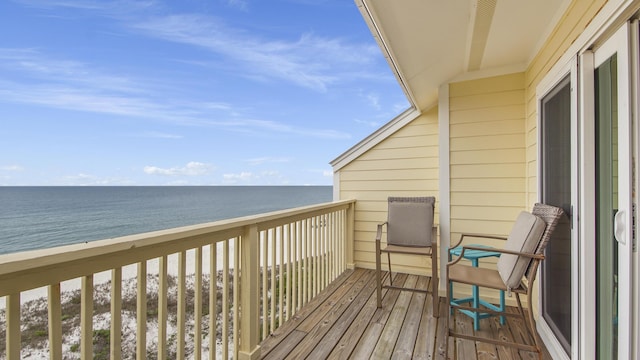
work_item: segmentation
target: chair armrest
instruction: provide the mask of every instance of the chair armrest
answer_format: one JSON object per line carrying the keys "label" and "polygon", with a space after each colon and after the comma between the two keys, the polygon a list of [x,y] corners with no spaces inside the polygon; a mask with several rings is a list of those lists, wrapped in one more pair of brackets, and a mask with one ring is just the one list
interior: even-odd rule
{"label": "chair armrest", "polygon": [[450,250],[459,246],[463,241],[465,237],[478,238],[494,239],[503,240],[507,240],[507,237],[502,236],[488,235],[482,234],[466,233],[468,234],[462,233],[460,239],[455,245],[450,247],[449,250]]}
{"label": "chair armrest", "polygon": [[[491,248],[490,251],[500,253],[513,255],[526,257],[532,259],[543,260],[545,259],[544,255],[540,254],[526,253],[513,251],[502,249]],[[454,260],[447,263],[447,267],[454,265],[460,261],[464,256],[465,250],[474,250],[487,251],[487,248],[470,246],[463,246],[461,254]]]}
{"label": "chair armrest", "polygon": [[[492,248],[490,251],[495,252],[513,255],[521,256],[533,259],[544,260],[545,258],[543,254],[526,253],[508,250]],[[463,246],[463,248],[462,252],[464,253],[465,249],[474,250],[480,250],[484,251],[488,250],[486,248],[470,246]]]}
{"label": "chair armrest", "polygon": [[377,232],[375,241],[380,243],[382,235],[382,230],[383,226],[387,225],[387,222],[383,222],[385,223],[378,224],[377,227]]}

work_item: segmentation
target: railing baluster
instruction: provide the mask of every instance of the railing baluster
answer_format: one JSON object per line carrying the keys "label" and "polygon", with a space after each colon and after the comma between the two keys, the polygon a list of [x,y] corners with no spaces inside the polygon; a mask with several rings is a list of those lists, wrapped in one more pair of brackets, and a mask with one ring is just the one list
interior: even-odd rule
{"label": "railing baluster", "polygon": [[267,272],[268,268],[268,243],[267,234],[264,230],[260,232],[260,237],[262,241],[262,321],[262,341],[269,335],[268,326],[268,276]]}
{"label": "railing baluster", "polygon": [[217,286],[217,242],[210,245],[210,273],[209,296],[209,360],[216,360],[217,344]]}
{"label": "railing baluster", "polygon": [[298,234],[298,221],[292,223],[292,234],[291,232],[292,240],[292,273],[291,277],[292,289],[292,317],[297,312],[299,295],[300,291],[299,280],[299,266],[298,268],[299,260],[299,252],[297,244],[300,238]]}
{"label": "railing baluster", "polygon": [[[240,324],[239,320],[240,290],[241,284],[239,279],[241,267],[240,256],[239,257],[241,244],[240,245],[237,236],[233,241],[234,270],[233,273],[233,353],[234,359],[238,359],[240,338],[239,335]],[[245,314],[250,317],[250,313]],[[251,311],[248,307],[247,311]],[[246,341],[250,340],[248,337]]]}
{"label": "railing baluster", "polygon": [[296,250],[296,277],[297,299],[294,314],[301,308],[303,300],[303,275],[301,279],[303,259],[302,254],[303,245],[302,228],[302,221],[296,221],[296,241],[294,245],[297,249]]}
{"label": "railing baluster", "polygon": [[197,247],[195,250],[195,258],[194,293],[194,360],[201,360],[202,336],[202,247]]}
{"label": "railing baluster", "polygon": [[284,290],[285,280],[283,275],[285,259],[284,258],[284,244],[283,240],[284,234],[284,227],[279,227],[275,229],[278,240],[279,254],[278,264],[279,274],[279,279],[278,283],[279,287],[278,296],[278,307],[279,305],[278,314],[278,327],[283,323],[284,299],[285,295]]}
{"label": "railing baluster", "polygon": [[307,255],[305,259],[305,270],[307,285],[307,291],[305,295],[305,299],[304,303],[306,304],[309,300],[312,295],[313,283],[313,270],[312,247],[312,221],[309,217],[306,221],[306,248]]}
{"label": "railing baluster", "polygon": [[229,240],[225,240],[223,243],[223,288],[222,311],[222,358],[226,360],[228,357],[228,347],[229,337],[228,333],[229,323],[229,290]]}
{"label": "railing baluster", "polygon": [[48,290],[48,326],[49,348],[49,358],[52,360],[62,360],[62,332],[61,309],[61,294],[60,283],[49,285]]}
{"label": "railing baluster", "polygon": [[320,270],[319,257],[320,248],[319,235],[319,220],[318,216],[314,216],[313,221],[313,232],[314,254],[313,258],[314,260],[314,275],[313,290],[312,297],[314,297],[318,294],[319,290],[319,283],[321,274]]}
{"label": "railing baluster", "polygon": [[6,349],[7,359],[12,360],[19,360],[21,351],[21,337],[20,324],[21,306],[20,293],[6,295],[6,324],[7,328],[6,333]]}
{"label": "railing baluster", "polygon": [[88,360],[93,359],[93,294],[94,290],[93,281],[93,275],[88,275],[81,278],[81,337],[80,341],[81,355],[81,360]]}
{"label": "railing baluster", "polygon": [[167,337],[168,301],[167,302],[168,287],[167,270],[168,264],[168,259],[167,254],[159,258],[159,277],[158,310],[158,359],[167,359],[167,345],[166,341]]}
{"label": "railing baluster", "polygon": [[111,302],[110,307],[111,313],[110,336],[110,359],[118,359],[122,358],[122,348],[121,343],[122,339],[121,335],[122,329],[122,314],[121,310],[122,306],[122,270],[121,266],[111,270]]}
{"label": "railing baluster", "polygon": [[323,262],[322,260],[323,268],[323,284],[322,289],[326,288],[328,283],[329,275],[329,264],[328,253],[329,255],[328,246],[328,217],[326,214],[322,216],[322,224],[321,228],[322,238],[322,243],[323,249],[322,254]]}
{"label": "railing baluster", "polygon": [[286,227],[287,231],[287,235],[286,239],[287,243],[287,254],[286,283],[286,316],[285,321],[288,321],[291,316],[292,310],[292,279],[293,275],[292,270],[293,255],[292,257],[293,241],[293,223],[291,223]]}
{"label": "railing baluster", "polygon": [[274,234],[274,229],[270,227],[269,231],[270,247],[271,260],[270,267],[271,276],[270,289],[271,294],[270,299],[270,334],[275,330],[276,306],[276,267],[276,242]]}
{"label": "railing baluster", "polygon": [[147,296],[146,292],[147,284],[147,265],[146,261],[138,262],[137,283],[137,320],[136,349],[137,359],[146,359],[146,341],[147,319]]}
{"label": "railing baluster", "polygon": [[177,338],[176,342],[177,352],[176,356],[178,360],[183,360],[185,357],[185,345],[186,313],[186,295],[187,297],[186,288],[186,251],[180,251],[178,259],[178,287],[177,310]]}

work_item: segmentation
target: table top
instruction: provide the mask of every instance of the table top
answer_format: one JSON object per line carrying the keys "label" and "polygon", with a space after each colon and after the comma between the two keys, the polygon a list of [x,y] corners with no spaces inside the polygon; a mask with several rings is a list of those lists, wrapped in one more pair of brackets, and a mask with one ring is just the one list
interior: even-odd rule
{"label": "table top", "polygon": [[[489,251],[494,248],[489,246],[476,244],[471,244],[467,246],[487,248],[489,250],[476,250],[466,249],[464,255],[464,259],[476,259],[490,257],[500,257],[501,253],[493,251]],[[451,249],[450,252],[451,255],[460,256],[462,252],[462,246],[458,246],[458,247]]]}

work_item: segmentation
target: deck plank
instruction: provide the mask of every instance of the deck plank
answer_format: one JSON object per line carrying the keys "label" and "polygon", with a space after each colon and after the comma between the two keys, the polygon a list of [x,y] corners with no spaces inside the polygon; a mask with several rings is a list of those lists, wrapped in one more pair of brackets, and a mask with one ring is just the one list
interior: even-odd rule
{"label": "deck plank", "polygon": [[[433,318],[433,298],[429,293],[425,298],[425,302],[423,308],[413,355],[413,359],[422,360],[433,359],[433,357],[436,341],[436,333],[438,318]],[[427,286],[431,287],[431,279],[429,279]],[[438,311],[441,317],[445,310]],[[440,300],[437,297],[436,301]]]}
{"label": "deck plank", "polygon": [[[424,307],[426,294],[424,293],[413,293],[405,318],[400,331],[392,357],[395,360],[412,359],[416,343]],[[421,289],[427,289],[429,282],[427,277],[420,277],[416,284],[416,288]]]}
{"label": "deck plank", "polygon": [[[382,302],[382,307],[376,310],[371,322],[365,331],[361,339],[358,343],[351,357],[357,359],[365,359],[370,358],[372,352],[375,347],[387,321],[400,294],[400,290],[390,289],[387,293]],[[402,286],[405,282],[407,278],[407,274],[398,274],[394,279],[394,280],[398,286]]]}
{"label": "deck plank", "polygon": [[347,331],[349,327],[364,308],[368,301],[375,298],[371,296],[375,290],[376,285],[375,281],[370,281],[360,292],[336,322],[335,326],[332,327],[309,355],[307,359],[311,360],[314,359],[327,359]]}
{"label": "deck plank", "polygon": [[[384,327],[377,344],[374,349],[372,356],[373,358],[382,359],[389,359],[393,353],[407,313],[412,297],[413,293],[408,291],[402,291],[397,300]],[[411,274],[403,286],[406,287],[415,288],[417,281],[417,276]]]}
{"label": "deck plank", "polygon": [[261,353],[263,357],[267,355],[276,347],[309,316],[315,314],[319,306],[337,290],[342,287],[348,280],[354,282],[353,278],[358,278],[363,275],[366,271],[362,269],[355,270],[348,270],[343,273],[322,292],[310,301],[304,306],[288,321],[283,324],[265,339],[261,344]]}
{"label": "deck plank", "polygon": [[[445,317],[448,310],[445,298],[438,298],[440,317],[434,319],[432,312],[432,298],[430,294],[415,293],[384,288],[382,307],[377,309],[374,275],[374,270],[355,269],[344,273],[271,335],[261,345],[261,359],[301,358],[312,359],[366,359],[370,358],[387,359],[444,359],[444,345],[446,341]],[[510,348],[467,340],[449,339],[449,359],[474,359],[483,360],[528,359],[537,354]],[[528,336],[522,319],[508,318],[506,326],[499,325],[499,316],[481,320],[481,329],[474,332],[472,318],[458,313],[450,321],[455,323],[456,331],[510,341],[521,341]],[[394,273],[394,284],[401,286],[429,287],[430,277]],[[543,359],[550,360],[549,352],[543,348]],[[515,308],[510,307],[508,311],[515,312]]]}
{"label": "deck plank", "polygon": [[[313,317],[310,317],[298,328],[303,331],[308,329],[308,334],[303,345],[297,347],[285,358],[290,359],[301,359],[305,358],[313,351],[324,336],[332,327],[348,307],[356,299],[358,294],[369,284],[373,283],[374,278],[373,273],[367,271],[366,275],[361,277],[339,301],[332,304],[333,306],[325,308],[324,315],[315,323],[311,323]],[[323,305],[332,303],[330,301],[326,301]]]}

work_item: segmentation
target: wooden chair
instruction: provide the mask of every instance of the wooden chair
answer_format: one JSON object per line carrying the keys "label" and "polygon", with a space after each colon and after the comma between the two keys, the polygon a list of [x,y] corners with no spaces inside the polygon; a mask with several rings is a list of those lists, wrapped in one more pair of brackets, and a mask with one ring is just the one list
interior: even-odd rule
{"label": "wooden chair", "polygon": [[[376,270],[377,292],[377,306],[381,308],[382,296],[382,288],[388,288],[429,293],[428,290],[393,286],[391,272],[391,254],[404,254],[423,255],[431,258],[432,266],[432,276],[431,280],[433,299],[433,311],[434,317],[438,317],[437,234],[437,229],[433,226],[435,197],[388,197],[388,221],[378,225],[376,239]],[[383,281],[381,274],[381,254],[386,252],[389,266],[388,276],[390,285],[382,285]],[[381,250],[382,229],[386,224],[387,230],[387,246]]]}
{"label": "wooden chair", "polygon": [[[498,261],[496,269],[476,268],[458,263],[463,256],[457,258],[447,264],[446,275],[448,314],[453,310],[464,310],[475,311],[469,307],[452,303],[453,296],[449,285],[454,282],[507,291],[508,295],[515,292],[519,313],[500,312],[483,308],[483,312],[492,313],[504,316],[518,316],[526,323],[525,314],[520,298],[521,294],[527,296],[529,323],[530,327],[525,326],[535,345],[517,343],[458,333],[449,328],[449,315],[445,320],[445,325],[448,330],[445,348],[445,359],[448,358],[448,345],[450,336],[474,341],[478,341],[521,349],[538,353],[538,357],[542,360],[542,353],[531,306],[532,302],[532,290],[539,264],[544,258],[543,252],[557,224],[564,212],[559,208],[542,204],[535,204],[532,213],[524,212],[520,213],[508,238],[474,234],[463,234],[460,240],[453,248],[459,246],[466,237],[502,239],[507,240],[504,249],[491,249],[502,254]],[[462,253],[466,250],[484,250],[471,246],[463,246]]]}

